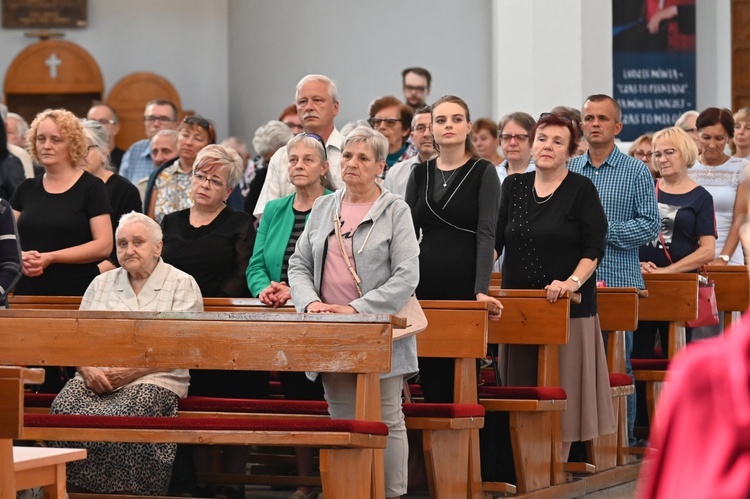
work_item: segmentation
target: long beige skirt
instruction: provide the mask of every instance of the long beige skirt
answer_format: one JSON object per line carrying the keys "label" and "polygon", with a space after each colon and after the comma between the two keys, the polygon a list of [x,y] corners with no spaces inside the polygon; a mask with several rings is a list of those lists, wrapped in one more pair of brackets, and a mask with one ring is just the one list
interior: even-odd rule
{"label": "long beige skirt", "polygon": [[[562,413],[562,438],[564,442],[583,441],[615,432],[615,424],[611,399],[606,355],[599,323],[598,315],[593,317],[570,319],[570,335],[568,344],[559,346],[559,369],[560,385],[567,392],[567,410]],[[511,386],[536,386],[537,358],[537,347],[512,345],[507,347],[505,384]]]}

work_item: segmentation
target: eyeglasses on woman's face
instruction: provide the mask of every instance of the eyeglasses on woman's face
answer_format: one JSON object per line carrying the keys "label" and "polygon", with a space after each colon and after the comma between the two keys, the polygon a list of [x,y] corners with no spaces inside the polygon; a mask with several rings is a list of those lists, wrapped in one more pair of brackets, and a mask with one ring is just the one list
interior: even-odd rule
{"label": "eyeglasses on woman's face", "polygon": [[227,185],[216,176],[209,177],[201,172],[194,172],[192,176],[194,180],[199,184],[202,184],[208,181],[210,187],[214,188],[219,189]]}

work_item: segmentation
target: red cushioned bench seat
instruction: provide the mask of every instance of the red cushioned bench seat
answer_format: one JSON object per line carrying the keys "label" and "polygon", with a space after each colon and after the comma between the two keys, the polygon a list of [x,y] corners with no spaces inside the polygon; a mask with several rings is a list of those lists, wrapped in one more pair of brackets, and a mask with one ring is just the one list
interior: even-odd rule
{"label": "red cushioned bench seat", "polygon": [[628,386],[633,384],[633,380],[631,376],[623,373],[610,373],[609,376],[610,387],[615,387]]}
{"label": "red cushioned bench seat", "polygon": [[68,415],[62,414],[25,414],[24,419],[24,438],[39,440],[107,441],[231,444],[239,445],[272,443],[280,446],[284,441],[297,445],[373,447],[372,438],[377,437],[386,437],[388,433],[387,426],[381,422],[349,420],[282,418],[178,418]]}
{"label": "red cushioned bench seat", "polygon": [[179,401],[179,411],[215,412],[253,413],[272,414],[280,413],[328,416],[328,407],[326,401],[303,401],[283,399],[242,399],[194,396],[189,396]]}
{"label": "red cushioned bench seat", "polygon": [[422,417],[459,418],[480,418],[485,416],[485,411],[484,407],[478,404],[462,404],[440,403],[403,403],[403,410],[404,414],[407,418]]}

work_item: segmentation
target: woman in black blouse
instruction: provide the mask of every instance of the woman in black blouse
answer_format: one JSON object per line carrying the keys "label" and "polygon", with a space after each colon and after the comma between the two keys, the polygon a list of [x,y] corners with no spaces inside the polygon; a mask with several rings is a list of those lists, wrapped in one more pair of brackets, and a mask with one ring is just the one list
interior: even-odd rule
{"label": "woman in black blouse", "polygon": [[[139,191],[129,180],[113,172],[109,155],[108,134],[105,128],[98,121],[90,120],[83,120],[83,127],[88,146],[87,153],[79,163],[80,167],[104,182],[112,210],[111,217],[113,229],[118,226],[120,217],[126,213],[143,211]],[[108,259],[101,262],[97,265],[101,273],[119,267],[115,247]]]}
{"label": "woman in black blouse", "polygon": [[[571,443],[586,440],[615,431],[609,386],[606,358],[596,307],[596,289],[594,273],[604,254],[607,221],[595,187],[589,179],[567,170],[566,164],[576,147],[578,130],[569,119],[559,114],[544,114],[530,133],[533,141],[532,152],[537,171],[508,177],[503,184],[500,211],[497,223],[497,253],[504,251],[502,287],[510,289],[546,289],[548,301],[554,302],[567,291],[581,293],[581,304],[570,304],[570,342],[559,347],[560,383],[567,393],[567,410],[562,414],[563,436],[563,458],[567,459]],[[536,348],[511,346],[508,351],[507,382],[513,385],[536,385]]]}
{"label": "woman in black blouse", "polygon": [[[457,299],[487,301],[501,306],[499,301],[487,295],[492,270],[496,223],[499,204],[500,184],[494,165],[478,156],[471,142],[470,135],[472,127],[468,107],[462,99],[454,96],[443,96],[432,107],[432,131],[438,156],[414,167],[407,188],[405,201],[410,205],[420,245],[420,281],[415,293],[419,299]],[[421,382],[426,402],[449,402],[453,400],[453,362],[449,359],[419,358]]]}
{"label": "woman in black blouse", "polygon": [[[255,240],[255,231],[250,215],[226,206],[226,201],[239,182],[244,170],[244,161],[234,149],[219,145],[208,145],[198,153],[193,166],[190,194],[193,201],[193,207],[166,215],[162,221],[164,247],[161,255],[164,261],[193,276],[198,284],[204,297],[250,297],[245,275]],[[268,391],[268,373],[247,371],[191,370],[189,395],[235,398],[266,398]],[[224,472],[243,474],[248,450],[239,445],[223,449]],[[194,453],[196,469],[199,473],[210,471],[210,459],[205,448],[197,447]],[[221,492],[226,496],[240,496],[240,490],[229,488]],[[200,495],[212,495],[201,488]]]}

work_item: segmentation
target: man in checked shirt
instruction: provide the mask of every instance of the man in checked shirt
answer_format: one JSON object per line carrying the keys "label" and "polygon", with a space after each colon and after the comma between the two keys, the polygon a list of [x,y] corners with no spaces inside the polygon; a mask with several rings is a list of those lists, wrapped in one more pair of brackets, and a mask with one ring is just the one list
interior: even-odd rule
{"label": "man in checked shirt", "polygon": [[[568,170],[587,176],[596,186],[609,224],[607,233],[605,255],[596,272],[596,278],[611,287],[635,287],[641,290],[645,287],[640,268],[638,247],[656,239],[659,233],[660,221],[653,180],[646,165],[641,161],[623,154],[615,145],[615,138],[622,128],[622,111],[616,100],[605,94],[590,95],[583,104],[581,128],[589,146],[588,152],[569,161]],[[634,394],[627,398],[628,433],[630,446],[637,444],[633,432],[636,408]],[[632,377],[630,358],[633,344],[633,331],[625,332],[626,354],[626,373]]]}

